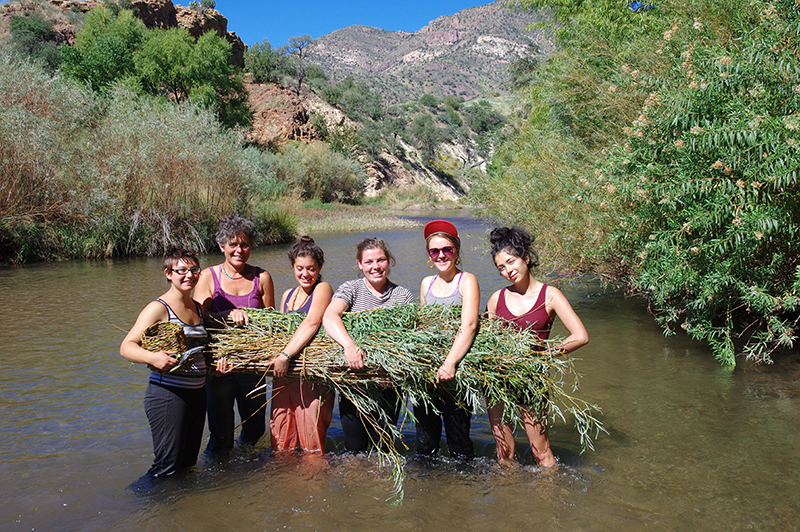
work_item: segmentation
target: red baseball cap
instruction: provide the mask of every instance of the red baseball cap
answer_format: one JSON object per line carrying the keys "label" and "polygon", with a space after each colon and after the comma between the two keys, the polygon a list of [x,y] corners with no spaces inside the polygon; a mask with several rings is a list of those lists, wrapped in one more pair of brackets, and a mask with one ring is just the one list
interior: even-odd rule
{"label": "red baseball cap", "polygon": [[443,233],[448,235],[457,240],[459,240],[458,232],[455,226],[451,222],[444,220],[435,220],[426,224],[424,228],[424,238],[427,240],[431,234],[438,233]]}

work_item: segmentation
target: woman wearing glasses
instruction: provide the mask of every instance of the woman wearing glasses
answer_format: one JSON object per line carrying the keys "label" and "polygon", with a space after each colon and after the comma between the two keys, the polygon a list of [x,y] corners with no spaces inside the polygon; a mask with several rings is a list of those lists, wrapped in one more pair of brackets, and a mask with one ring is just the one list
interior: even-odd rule
{"label": "woman wearing glasses", "polygon": [[[274,288],[272,278],[267,271],[247,263],[256,238],[255,225],[250,221],[237,215],[231,215],[220,221],[216,236],[216,241],[224,255],[224,260],[221,264],[207,268],[201,274],[195,296],[212,319],[226,317],[238,325],[249,323],[249,318],[244,308],[274,308]],[[206,387],[208,399],[208,419],[210,434],[207,450],[213,453],[230,451],[234,445],[234,401],[236,402],[242,423],[241,442],[253,446],[266,432],[266,394],[248,396],[252,390],[261,384],[262,376],[255,374],[234,372],[210,377]]]}
{"label": "woman wearing glasses", "polygon": [[439,450],[443,421],[450,454],[453,458],[470,459],[474,457],[473,444],[469,436],[471,411],[453,385],[458,365],[470,349],[476,335],[480,301],[480,289],[475,275],[460,270],[460,241],[456,227],[450,221],[436,219],[425,226],[423,234],[426,241],[430,264],[438,273],[423,279],[420,289],[420,300],[422,305],[436,304],[461,306],[461,324],[454,342],[441,366],[437,370],[436,378],[439,384],[433,392],[434,401],[432,405],[423,404],[414,406],[414,415],[416,419],[417,455],[434,456]]}
{"label": "woman wearing glasses", "polygon": [[[206,397],[204,387],[206,376],[206,367],[203,352],[207,339],[201,306],[191,298],[191,293],[197,283],[201,269],[196,253],[177,248],[166,255],[163,269],[169,287],[168,291],[145,307],[120,345],[120,353],[125,359],[135,363],[148,364],[152,370],[145,395],[144,406],[151,430],[154,450],[154,462],[148,473],[155,478],[171,475],[180,469],[195,465],[201,444],[205,417]],[[163,321],[168,321],[182,326],[189,349],[178,358],[190,358],[176,370],[178,360],[165,351],[149,352],[141,346],[141,334],[150,326]]]}

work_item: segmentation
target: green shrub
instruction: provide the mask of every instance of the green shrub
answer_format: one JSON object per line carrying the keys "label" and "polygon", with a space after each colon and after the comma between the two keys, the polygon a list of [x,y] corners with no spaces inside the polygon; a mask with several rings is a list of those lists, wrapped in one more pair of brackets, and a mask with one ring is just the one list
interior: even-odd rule
{"label": "green shrub", "polygon": [[44,18],[41,14],[35,12],[23,16],[13,15],[10,21],[11,45],[21,54],[35,61],[40,61],[49,73],[53,73],[59,66],[61,62],[58,46],[56,42],[56,34],[53,30],[53,22]]}
{"label": "green shrub", "polygon": [[634,288],[648,297],[661,324],[669,330],[680,327],[693,337],[708,341],[720,363],[733,364],[739,350],[757,362],[768,362],[774,348],[793,346],[800,308],[800,262],[796,251],[800,243],[800,71],[796,68],[795,55],[800,43],[799,17],[795,8],[784,11],[766,3],[739,6],[737,22],[732,26],[732,39],[721,42],[703,18],[677,20],[662,44],[672,66],[667,76],[647,82],[650,93],[637,119],[624,129],[628,139],[598,171],[602,183],[595,182],[593,194],[604,202],[609,216],[608,254],[622,266]]}
{"label": "green shrub", "polygon": [[363,197],[366,176],[360,164],[333,151],[325,143],[318,142],[310,144],[292,143],[285,147],[281,154],[280,175],[300,192],[301,196],[306,199],[317,198],[326,203],[336,202],[347,203],[355,203]]}

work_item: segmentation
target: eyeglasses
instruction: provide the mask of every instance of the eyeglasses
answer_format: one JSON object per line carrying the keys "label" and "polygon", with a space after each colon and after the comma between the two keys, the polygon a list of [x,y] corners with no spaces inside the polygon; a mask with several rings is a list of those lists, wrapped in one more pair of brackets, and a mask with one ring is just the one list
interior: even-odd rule
{"label": "eyeglasses", "polygon": [[429,248],[428,253],[431,259],[436,259],[442,252],[446,258],[452,258],[455,250],[453,246],[446,246],[441,248]]}
{"label": "eyeglasses", "polygon": [[171,269],[171,271],[178,274],[179,275],[184,276],[188,274],[189,273],[195,274],[195,275],[201,272],[201,268],[199,267],[193,267],[189,268],[183,268]]}

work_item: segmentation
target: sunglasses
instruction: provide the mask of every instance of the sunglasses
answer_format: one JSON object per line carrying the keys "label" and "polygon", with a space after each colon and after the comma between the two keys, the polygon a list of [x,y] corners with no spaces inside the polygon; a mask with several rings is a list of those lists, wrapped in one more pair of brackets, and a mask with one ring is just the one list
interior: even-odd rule
{"label": "sunglasses", "polygon": [[436,259],[442,252],[446,258],[452,258],[455,250],[453,246],[447,246],[440,248],[430,248],[427,250],[429,255],[431,259]]}
{"label": "sunglasses", "polygon": [[200,267],[193,267],[189,268],[183,268],[171,269],[171,271],[178,274],[179,275],[183,276],[189,273],[196,274],[200,273],[201,269]]}

